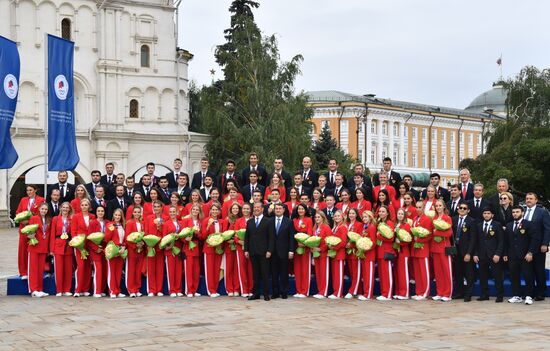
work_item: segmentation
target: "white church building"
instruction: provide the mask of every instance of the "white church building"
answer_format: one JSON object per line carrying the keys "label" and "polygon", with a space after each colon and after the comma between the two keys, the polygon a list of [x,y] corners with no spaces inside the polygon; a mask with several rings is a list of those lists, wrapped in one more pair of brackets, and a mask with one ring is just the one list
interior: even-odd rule
{"label": "white church building", "polygon": [[[190,173],[197,170],[207,141],[206,135],[189,132],[188,65],[193,56],[187,51],[177,47],[177,1],[163,0],[118,1],[114,0],[0,0],[0,35],[16,42],[21,56],[20,88],[17,108],[11,134],[19,159],[12,169],[0,171],[0,220],[5,221],[11,195],[20,194],[24,182],[43,183],[44,163],[44,124],[45,120],[44,65],[45,32],[75,41],[74,73],[74,87],[77,145],[80,156],[80,163],[70,178],[89,183],[91,169],[104,170],[105,162],[114,162],[116,172],[139,176],[148,161],[156,162],[158,176],[168,172],[175,157],[183,159],[183,169]],[[49,175],[49,183],[57,182],[55,173]]]}

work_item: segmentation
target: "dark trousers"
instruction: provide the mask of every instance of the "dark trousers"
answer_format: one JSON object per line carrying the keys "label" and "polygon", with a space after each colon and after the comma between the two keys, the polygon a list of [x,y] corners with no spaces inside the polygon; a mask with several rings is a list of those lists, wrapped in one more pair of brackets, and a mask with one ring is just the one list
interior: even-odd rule
{"label": "dark trousers", "polygon": [[[464,258],[460,255],[454,257],[453,263],[454,281],[454,290],[456,295],[462,295],[465,297],[471,297],[474,280],[474,268],[473,259],[470,260],[470,262],[464,262]],[[464,278],[466,281],[466,285],[464,285]]]}
{"label": "dark trousers", "polygon": [[533,297],[534,288],[533,271],[532,262],[528,262],[524,260],[514,259],[509,261],[509,270],[512,287],[512,291],[514,296],[522,296],[521,291],[521,286],[520,275],[523,274],[525,281],[525,296]]}
{"label": "dark trousers", "polygon": [[263,255],[255,255],[250,257],[252,265],[253,276],[254,286],[254,295],[259,297],[260,293],[260,282],[262,285],[264,297],[269,295],[269,262],[267,258]]}
{"label": "dark trousers", "polygon": [[534,253],[533,262],[534,278],[536,283],[536,287],[534,291],[535,297],[545,297],[547,288],[546,287],[545,263],[546,259],[546,253],[542,253],[540,252]]}
{"label": "dark trousers", "polygon": [[479,261],[479,274],[481,290],[481,297],[489,296],[488,284],[489,274],[489,267],[491,268],[492,272],[493,279],[495,280],[496,296],[499,297],[503,297],[504,293],[503,282],[503,273],[501,265],[501,262],[495,263],[492,260],[486,259]]}
{"label": "dark trousers", "polygon": [[276,255],[271,258],[272,291],[275,296],[280,294],[284,295],[288,295],[289,285],[289,261],[287,257],[283,258],[280,258]]}

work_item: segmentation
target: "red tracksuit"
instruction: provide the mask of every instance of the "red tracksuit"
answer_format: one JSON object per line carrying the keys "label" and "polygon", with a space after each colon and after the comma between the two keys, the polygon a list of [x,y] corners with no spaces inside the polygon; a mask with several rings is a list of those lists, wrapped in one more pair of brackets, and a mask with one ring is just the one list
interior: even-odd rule
{"label": "red tracksuit", "polygon": [[[70,227],[71,219],[68,217],[64,219],[61,215],[52,218],[50,234],[50,252],[54,254],[54,262],[56,293],[69,293],[71,289],[73,266],[73,251],[68,244],[70,240]],[[67,239],[61,239],[62,233],[67,233],[68,237]]]}
{"label": "red tracksuit", "polygon": [[[183,265],[185,276],[185,294],[194,294],[197,292],[200,278],[199,246],[198,238],[198,234],[195,233],[192,241],[196,246],[192,249],[189,248],[189,242],[184,241],[183,245],[183,249],[186,258],[183,261]],[[182,225],[183,228],[187,228],[196,226],[201,227],[200,219],[195,222],[192,217],[183,218]]]}
{"label": "red tracksuit", "polygon": [[[380,295],[392,299],[393,285],[394,285],[393,281],[392,262],[389,260],[385,260],[384,257],[385,253],[395,254],[393,247],[394,238],[388,239],[381,235],[377,232],[376,239],[377,237],[377,253],[378,273],[380,284]],[[384,222],[394,231],[394,222],[387,220],[389,221]]]}
{"label": "red tracksuit", "polygon": [[[411,253],[411,243],[399,242],[399,248],[397,254],[397,258],[395,266],[395,276],[396,280],[395,295],[400,296],[406,297],[410,297],[409,286],[409,282],[410,278],[409,273],[409,260]],[[410,233],[410,225],[406,223],[396,225],[396,231],[398,227]]]}
{"label": "red tracksuit", "polygon": [[[238,270],[238,275],[239,283],[241,294],[251,294],[253,291],[253,282],[252,265],[250,259],[246,258],[243,250],[243,246],[237,243],[237,252],[236,254]],[[235,223],[235,230],[246,229],[246,223],[247,219],[241,216]],[[238,238],[234,239],[238,241]]]}
{"label": "red tracksuit", "polygon": [[237,198],[237,200],[235,201],[231,200],[227,200],[223,203],[221,212],[222,214],[222,218],[227,218],[229,214],[229,210],[233,203],[237,203],[242,206],[244,203],[245,202],[241,199]]}
{"label": "red tracksuit", "polygon": [[[20,276],[27,276],[28,270],[28,239],[25,235],[21,233],[21,229],[26,226],[22,223],[20,223],[19,228],[19,234],[18,257],[18,267]],[[39,215],[39,210],[40,204],[44,202],[45,200],[39,196],[35,196],[33,201],[28,197],[23,197],[20,202],[16,211],[16,214],[29,210],[35,215]]]}
{"label": "red tracksuit", "polygon": [[[91,280],[91,268],[90,259],[82,259],[80,251],[77,249],[73,249],[76,259],[77,267],[75,273],[75,293],[84,293],[89,292]],[[88,235],[89,223],[93,221],[95,218],[94,214],[88,213],[88,224],[86,224],[83,213],[74,214],[71,223],[71,236],[73,237],[82,234]]]}
{"label": "red tracksuit", "polygon": [[[395,189],[394,187],[388,184],[386,184],[384,188],[388,193],[390,202],[394,200],[396,198],[396,194]],[[378,200],[378,195],[381,189],[381,185],[379,185],[374,187],[372,193],[374,202],[377,202]]]}
{"label": "red tracksuit", "polygon": [[136,294],[140,291],[142,279],[141,278],[141,274],[147,248],[145,244],[139,249],[136,244],[126,241],[128,235],[134,232],[140,232],[144,231],[144,223],[141,221],[136,221],[135,219],[131,219],[126,223],[124,243],[128,251],[128,255],[126,261],[125,282],[128,292]]}
{"label": "red tracksuit", "polygon": [[[121,289],[120,286],[122,278],[122,273],[124,265],[124,260],[121,256],[117,256],[107,261],[108,272],[107,279],[110,295],[117,295],[121,293]],[[110,223],[107,227],[105,234],[105,242],[108,243],[111,241],[118,246],[124,246],[124,241],[125,231],[123,226]]]}
{"label": "red tracksuit", "polygon": [[[154,248],[155,252],[155,256],[146,258],[147,264],[147,285],[148,293],[157,294],[163,290],[164,267],[164,261],[165,257],[163,252],[159,248],[159,243]],[[145,230],[145,235],[154,235],[162,238],[162,230],[163,224],[158,226],[153,222],[157,218],[155,214],[151,214],[144,222]],[[159,217],[164,221],[167,221],[163,216]]]}
{"label": "red tracksuit", "polygon": [[318,292],[318,294],[322,295],[326,297],[328,294],[329,276],[330,270],[329,263],[330,265],[329,259],[327,256],[327,251],[328,249],[325,242],[325,238],[332,235],[332,231],[327,224],[322,224],[319,228],[315,227],[313,231],[313,235],[316,236],[321,237],[321,242],[319,246],[320,250],[320,256],[313,259],[314,263],[316,283]]}
{"label": "red tracksuit", "polygon": [[376,260],[376,236],[377,232],[376,225],[371,223],[372,224],[364,224],[361,232],[362,236],[370,238],[373,244],[372,248],[364,253],[365,258],[361,260],[361,274],[363,282],[363,296],[371,300],[373,296],[374,284],[374,264]]}
{"label": "red tracksuit", "polygon": [[[434,228],[433,230],[434,240],[431,241],[430,249],[432,256],[437,295],[443,297],[452,297],[452,280],[453,276],[452,271],[452,265],[451,256],[447,256],[445,253],[445,247],[450,247],[450,238],[452,234],[452,220],[448,215],[444,214],[439,218],[436,216],[434,219],[440,219],[450,224],[451,228],[445,231],[440,231]],[[439,242],[434,241],[436,236],[443,237],[443,241]]]}
{"label": "red tracksuit", "polygon": [[363,201],[356,201],[351,204],[351,207],[354,208],[358,209],[360,214],[361,215],[364,211],[371,210],[372,207],[371,202],[365,199],[361,200]]}
{"label": "red tracksuit", "polygon": [[72,207],[74,215],[75,214],[80,213],[82,212],[81,207],[81,199],[77,197],[77,198],[74,199],[70,201],[70,206]]}
{"label": "red tracksuit", "polygon": [[[413,255],[413,268],[414,270],[416,295],[424,297],[428,297],[430,294],[430,282],[431,282],[429,266],[430,244],[433,235],[429,235],[428,237],[424,238],[415,237],[413,242],[412,257]],[[422,227],[433,233],[433,227],[432,220],[424,214],[423,215],[414,219],[412,227]],[[418,243],[424,246],[420,248],[415,248],[414,243]]]}
{"label": "red tracksuit", "polygon": [[[351,280],[351,284],[348,292],[355,296],[359,293],[359,289],[361,280],[361,263],[356,254],[355,253],[355,244],[349,242],[349,255],[346,249],[346,262],[350,276]],[[363,227],[363,223],[357,220],[347,225],[348,231],[357,232],[355,233],[361,234]]]}
{"label": "red tracksuit", "polygon": [[[86,242],[86,248],[89,252],[89,259],[92,270],[92,278],[94,289],[94,294],[102,294],[107,286],[108,274],[108,264],[103,250],[108,242],[106,234],[105,239],[98,245],[88,240]],[[100,232],[106,233],[109,222],[104,219],[101,223],[97,218],[96,220],[91,221],[88,230],[88,234],[96,232]]]}
{"label": "red tracksuit", "polygon": [[[181,255],[172,255],[172,248],[165,248],[164,250],[168,288],[169,294],[176,294],[182,292],[182,277],[183,271]],[[170,217],[163,225],[163,237],[173,233],[179,233],[184,228],[181,221],[174,222]],[[172,245],[181,249],[182,247],[182,241],[179,239]]]}
{"label": "red tracksuit", "polygon": [[29,224],[38,224],[38,228],[35,234],[35,236],[38,241],[36,245],[28,247],[28,279],[29,293],[36,291],[40,292],[43,291],[43,280],[44,268],[49,247],[50,228],[50,224],[47,222],[44,229],[43,219],[39,216],[34,216],[29,220]]}
{"label": "red tracksuit", "polygon": [[204,258],[205,278],[208,295],[211,295],[217,293],[219,282],[220,271],[223,255],[216,253],[216,249],[214,247],[210,247],[206,242],[208,235],[215,233],[221,233],[227,229],[227,223],[224,219],[218,220],[216,219],[209,227],[208,223],[211,217],[208,217],[203,220],[200,235],[200,239],[204,241],[203,250]]}
{"label": "red tracksuit", "polygon": [[337,252],[335,258],[331,259],[332,276],[333,294],[337,297],[342,297],[343,291],[343,275],[345,256],[346,256],[345,247],[347,243],[347,227],[344,222],[339,225],[334,227],[332,231],[333,233],[332,235],[341,238],[341,243],[331,249],[338,251]]}
{"label": "red tracksuit", "polygon": [[[396,211],[394,207],[392,202],[390,201],[391,202],[387,205],[389,212],[389,216],[388,218],[392,221],[394,221],[396,217]],[[374,216],[377,217],[378,217],[378,212],[380,205],[379,207],[376,203],[374,206]]]}
{"label": "red tracksuit", "polygon": [[[186,216],[189,214],[187,210],[184,206],[180,205],[177,206],[177,214],[176,218],[179,220],[181,220]],[[169,210],[172,205],[164,205],[163,208],[163,217],[168,218],[169,218]]]}
{"label": "red tracksuit", "polygon": [[346,217],[347,217],[349,210],[352,206],[352,204],[353,203],[349,202],[345,204],[343,202],[339,202],[334,206],[339,210],[341,210]]}
{"label": "red tracksuit", "polygon": [[[295,254],[293,258],[296,290],[296,293],[308,296],[309,292],[311,276],[311,258],[310,249],[304,246],[304,254],[301,255]],[[312,221],[310,217],[305,217],[301,219],[297,218],[293,219],[294,228],[296,233],[305,233],[310,236],[312,235],[313,229]]]}
{"label": "red tracksuit", "polygon": [[[235,250],[231,250],[231,245],[228,243],[224,243],[224,255],[225,263],[224,276],[224,280],[225,286],[227,293],[239,293],[240,289],[239,288],[238,269],[236,249],[236,243],[235,246]],[[231,223],[230,225],[228,221],[229,230],[236,230],[236,223]],[[226,204],[231,202],[227,201],[224,205]]]}

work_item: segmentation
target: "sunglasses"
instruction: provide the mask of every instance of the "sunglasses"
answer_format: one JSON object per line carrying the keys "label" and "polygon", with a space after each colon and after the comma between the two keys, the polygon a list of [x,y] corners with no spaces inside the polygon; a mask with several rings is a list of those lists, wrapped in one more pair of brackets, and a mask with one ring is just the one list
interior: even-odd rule
{"label": "sunglasses", "polygon": [[457,209],[462,210],[467,210],[468,208],[469,207],[461,206]]}
{"label": "sunglasses", "polygon": [[509,198],[507,197],[503,196],[505,197],[500,197],[500,200],[506,200]]}

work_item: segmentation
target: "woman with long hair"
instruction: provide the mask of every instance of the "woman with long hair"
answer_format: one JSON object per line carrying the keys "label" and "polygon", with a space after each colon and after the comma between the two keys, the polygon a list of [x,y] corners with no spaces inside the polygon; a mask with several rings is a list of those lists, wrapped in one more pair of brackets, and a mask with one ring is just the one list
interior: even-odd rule
{"label": "woman with long hair", "polygon": [[234,203],[235,204],[239,204],[239,206],[242,206],[244,202],[242,199],[239,199],[239,193],[238,193],[236,188],[231,188],[227,196],[229,199],[225,201],[224,202],[222,206],[222,218],[227,218],[230,214],[230,207],[232,207]]}
{"label": "woman with long hair", "polygon": [[[361,279],[361,263],[356,254],[356,248],[355,243],[349,242],[346,245],[346,262],[351,280],[351,284],[347,294],[345,296],[346,299],[350,299],[358,295]],[[351,207],[348,212],[348,217],[347,226],[348,232],[353,232],[361,234],[363,228],[363,224],[358,209]]]}
{"label": "woman with long hair", "polygon": [[347,217],[349,209],[352,208],[351,195],[350,191],[347,189],[343,189],[340,193],[340,202],[337,203],[335,207],[343,212],[344,216]]}
{"label": "woman with long hair", "polygon": [[[435,280],[436,280],[436,288],[437,294],[433,298],[433,300],[440,300],[446,302],[451,301],[453,281],[452,266],[452,259],[450,255],[446,255],[445,250],[446,247],[450,247],[450,239],[453,233],[452,228],[452,218],[448,215],[448,211],[443,199],[438,199],[434,205],[436,213],[434,220],[433,238],[430,249],[432,256]],[[449,225],[449,229],[443,230],[437,229],[437,221],[441,221],[445,222]]]}
{"label": "woman with long hair", "polygon": [[[380,234],[380,225],[385,224],[391,229],[392,233],[394,229],[394,224],[390,217],[390,211],[388,205],[382,204],[378,206],[377,229],[377,252],[378,274],[380,282],[380,296],[376,297],[378,301],[389,301],[392,299],[393,287],[393,280],[392,261],[395,256],[395,252],[393,246],[394,238],[388,238]],[[385,190],[381,190],[379,195]]]}
{"label": "woman with long hair", "polygon": [[221,295],[217,292],[219,283],[220,270],[222,259],[222,253],[218,253],[215,247],[211,247],[205,242],[210,234],[224,232],[227,228],[227,221],[223,219],[218,219],[221,211],[221,206],[217,202],[211,204],[209,216],[204,219],[202,223],[200,239],[204,241],[203,249],[205,273],[206,289],[210,297],[215,298]]}
{"label": "woman with long hair", "polygon": [[[303,298],[309,295],[310,282],[311,276],[311,257],[309,248],[298,242],[296,247],[301,247],[305,250],[303,254],[295,254],[293,259],[296,289],[296,293],[293,297]],[[313,224],[307,206],[303,204],[297,204],[295,215],[293,217],[293,224],[296,233],[304,233],[311,237],[313,230]]]}
{"label": "woman with long hair", "polygon": [[[86,258],[82,258],[81,253],[76,248],[74,250],[77,266],[75,273],[75,290],[74,297],[78,297],[82,295],[89,296],[90,285],[91,281],[91,266],[90,261]],[[71,222],[71,237],[74,237],[78,235],[87,235],[89,232],[89,226],[96,216],[90,213],[91,203],[89,199],[82,199],[80,203],[81,207],[81,212],[73,215]]]}
{"label": "woman with long hair", "polygon": [[176,216],[178,220],[182,220],[188,213],[185,207],[181,204],[181,200],[180,195],[176,192],[171,192],[169,200],[171,202],[168,204],[163,206],[163,216],[167,218],[169,215],[170,208],[173,206],[176,208]]}
{"label": "woman with long hair", "polygon": [[[125,234],[125,222],[123,210],[119,208],[114,210],[112,220],[108,225],[105,235],[105,240],[107,243],[112,241],[115,245],[119,246],[120,254],[123,254],[126,249],[124,240]],[[124,265],[124,260],[120,255],[107,260],[108,274],[108,286],[111,298],[122,298],[127,296],[121,293],[120,285],[122,277],[122,273]]]}
{"label": "woman with long hair", "polygon": [[356,208],[359,212],[360,214],[365,211],[369,211],[372,209],[372,205],[370,201],[368,200],[366,191],[364,188],[360,187],[355,190],[355,194],[356,200],[351,205],[352,208]]}
{"label": "woman with long hair", "polygon": [[397,252],[397,259],[394,267],[395,271],[396,285],[394,297],[395,299],[406,300],[410,298],[409,285],[409,259],[411,254],[410,250],[411,242],[400,240],[398,233],[400,230],[405,231],[412,237],[410,226],[407,220],[406,210],[403,207],[397,210],[396,216],[395,229],[394,231],[396,235],[394,246]]}
{"label": "woman with long hair", "polygon": [[[253,283],[252,264],[250,259],[245,256],[243,248],[244,246],[244,240],[240,240],[238,237],[234,237],[237,244],[237,250],[236,254],[238,270],[238,276],[241,296],[246,298],[252,296],[253,288],[254,284]],[[234,226],[235,230],[246,229],[247,221],[251,218],[252,212],[252,207],[250,203],[244,203],[241,208],[242,216],[237,219]]]}
{"label": "woman with long hair", "polygon": [[[147,265],[147,288],[149,297],[156,296],[162,296],[164,295],[162,291],[163,287],[164,263],[164,255],[158,244],[153,248],[154,252],[154,256],[150,257],[148,255],[146,259]],[[145,220],[145,235],[154,235],[162,239],[163,226],[166,219],[162,214],[163,204],[161,201],[157,200],[153,204],[153,214],[149,215]]]}
{"label": "woman with long hair", "polygon": [[141,274],[146,252],[144,242],[132,243],[127,241],[128,235],[135,232],[144,232],[145,230],[144,223],[142,217],[142,206],[135,206],[133,209],[132,218],[126,222],[124,243],[128,251],[128,255],[126,260],[125,281],[128,292],[131,298],[142,296],[140,292],[141,284]]}
{"label": "woman with long hair", "polygon": [[216,204],[220,205],[220,207],[218,213],[218,219],[222,219],[222,210],[220,200],[220,192],[218,188],[213,187],[210,191],[210,200],[206,203],[203,206],[203,213],[204,217],[208,217],[210,213],[211,205]]}
{"label": "woman with long hair", "polygon": [[407,183],[403,181],[399,181],[397,191],[396,198],[392,199],[392,203],[396,212],[400,208],[405,208],[405,201],[404,197],[409,191],[409,187]]}
{"label": "woman with long hair", "polygon": [[283,181],[281,177],[278,173],[274,173],[271,175],[270,184],[266,187],[265,191],[264,198],[268,200],[269,202],[269,194],[270,196],[272,190],[274,189],[278,189],[279,191],[280,197],[280,201],[284,203],[286,200],[286,189],[283,183]]}
{"label": "woman with long hair", "polygon": [[311,203],[308,205],[316,211],[324,210],[327,206],[325,202],[324,201],[324,196],[322,190],[318,187],[317,187],[313,189]]}
{"label": "woman with long hair", "polygon": [[80,184],[76,186],[75,191],[75,198],[69,202],[74,211],[74,213],[80,213],[81,209],[80,204],[81,200],[85,198],[90,199],[90,197],[85,185],[81,184]]}
{"label": "woman with long hair", "polygon": [[424,201],[424,212],[427,213],[430,211],[435,211],[435,205],[436,201],[438,198],[438,194],[435,187],[433,185],[429,185],[426,189],[426,198],[422,201]]}
{"label": "woman with long hair", "polygon": [[152,187],[149,192],[149,196],[151,200],[150,202],[145,202],[143,206],[143,214],[144,218],[148,218],[150,216],[154,213],[154,211],[153,207],[155,202],[160,201],[163,205],[161,197],[159,191],[156,187]]}
{"label": "woman with long hair", "polygon": [[[239,296],[240,288],[239,290],[238,268],[236,251],[237,245],[235,241],[236,236],[224,243],[225,266],[224,273],[224,279],[226,291],[228,296]],[[229,214],[225,217],[228,224],[228,230],[237,230],[237,221],[242,216],[241,211],[241,206],[238,202],[234,202],[228,209]],[[230,194],[236,193],[235,189],[230,190]]]}
{"label": "woman with long hair", "polygon": [[[37,195],[37,187],[31,183],[25,186],[27,196],[22,198],[20,201],[16,211],[16,215],[24,211],[29,211],[35,216],[39,214],[39,207],[45,200],[41,197]],[[26,220],[19,223],[19,234],[18,257],[18,268],[21,279],[27,279],[28,273],[28,239],[26,235],[21,233],[21,229],[25,227],[30,221]]]}
{"label": "woman with long hair", "polygon": [[345,256],[345,248],[347,241],[347,228],[344,215],[341,210],[337,210],[333,216],[334,225],[332,229],[332,236],[336,236],[342,240],[338,245],[332,246],[327,245],[329,250],[337,251],[335,255],[331,260],[333,293],[328,297],[331,299],[338,299],[342,297],[343,293],[343,275]]}
{"label": "woman with long hair", "polygon": [[34,238],[38,241],[36,245],[29,245],[28,250],[29,259],[28,268],[28,275],[29,291],[32,297],[44,297],[50,295],[43,291],[43,277],[45,264],[48,253],[51,224],[51,219],[48,213],[48,207],[47,203],[42,203],[39,207],[39,214],[30,218],[29,223],[31,225],[38,225],[38,230],[27,238]]}
{"label": "woman with long hair", "polygon": [[374,287],[374,264],[376,260],[376,238],[377,230],[374,215],[371,211],[364,211],[362,214],[363,225],[361,235],[370,239],[372,243],[371,249],[364,252],[364,258],[360,260],[361,262],[361,274],[363,282],[363,295],[358,296],[358,299],[364,301],[372,299]]}
{"label": "woman with long hair", "polygon": [[237,199],[239,203],[244,202],[244,199],[241,193],[241,191],[235,179],[227,179],[224,184],[222,189],[223,195],[223,202],[229,201],[230,197],[229,194],[230,190],[234,189],[236,191],[237,195]]}
{"label": "woman with long hair", "polygon": [[[182,245],[181,240],[175,240],[177,241],[169,245],[164,248],[164,253],[166,265],[166,271],[168,287],[168,291],[171,297],[179,297],[183,296],[182,289],[182,274],[183,272],[181,255],[172,253],[173,248],[177,247],[181,253]],[[184,228],[183,223],[179,218],[178,213],[178,207],[172,204],[169,208],[168,217],[163,226],[163,231],[162,233],[163,237],[173,234],[177,234]]]}
{"label": "woman with long hair", "polygon": [[133,202],[127,207],[126,214],[126,220],[129,220],[133,218],[134,208],[136,207],[140,207],[141,209],[140,213],[142,217],[142,221],[144,219],[143,215],[143,211],[144,201],[142,193],[138,191],[137,191],[133,193]]}
{"label": "woman with long hair", "polygon": [[99,298],[103,296],[106,287],[108,283],[107,281],[108,273],[108,264],[104,254],[105,245],[109,242],[107,239],[107,227],[110,222],[105,218],[106,210],[104,206],[98,206],[96,210],[96,219],[91,221],[88,230],[88,235],[95,232],[101,232],[105,234],[104,240],[98,245],[91,241],[87,240],[86,245],[89,254],[88,258],[93,269],[93,273],[94,297]]}
{"label": "woman with long hair", "polygon": [[[432,239],[432,234],[427,235],[429,236],[423,237],[415,236],[413,240],[413,245],[412,252],[416,294],[411,298],[415,300],[425,300],[430,294],[430,270],[429,266],[430,248],[430,243]],[[425,206],[423,201],[419,201],[415,204],[416,210],[416,216],[413,221],[412,228],[419,227],[426,229],[429,233],[433,233],[433,224],[431,219],[425,214],[424,210]]]}
{"label": "woman with long hair", "polygon": [[374,214],[377,219],[379,217],[378,212],[381,206],[386,206],[388,211],[388,219],[392,221],[395,219],[395,209],[391,201],[389,196],[390,196],[386,189],[383,189],[378,192],[378,195],[377,200],[374,206],[374,210],[375,212]]}
{"label": "woman with long hair", "polygon": [[332,230],[328,224],[328,220],[323,211],[317,211],[314,217],[315,223],[313,230],[313,236],[321,237],[321,241],[319,247],[313,248],[310,250],[313,252],[318,252],[320,256],[314,258],[315,277],[318,293],[314,295],[314,298],[323,299],[327,297],[328,293],[328,289],[330,268],[329,266],[330,262],[327,256],[327,247],[324,239],[332,234]]}
{"label": "woman with long hair", "polygon": [[294,187],[293,187],[289,189],[288,194],[287,202],[285,202],[285,204],[288,210],[289,216],[293,213],[294,209],[300,202],[299,203],[298,193],[298,189]]}
{"label": "woman with long hair", "polygon": [[56,289],[56,296],[73,296],[70,292],[71,288],[73,268],[73,252],[68,244],[71,238],[70,234],[71,220],[73,213],[71,206],[68,202],[63,202],[60,207],[60,211],[59,215],[52,218],[50,234],[50,253],[54,258],[54,265]]}
{"label": "woman with long hair", "polygon": [[408,224],[412,223],[412,219],[417,216],[416,215],[415,202],[414,195],[410,192],[408,192],[403,196],[404,200],[404,208],[407,219]]}
{"label": "woman with long hair", "polygon": [[201,203],[195,202],[189,209],[190,213],[189,216],[183,219],[182,224],[183,228],[193,228],[194,232],[192,237],[187,237],[184,242],[183,249],[185,256],[183,264],[185,279],[185,293],[187,297],[195,297],[202,296],[197,291],[198,289],[200,276],[199,247],[199,243],[198,239],[202,224],[203,215]]}

